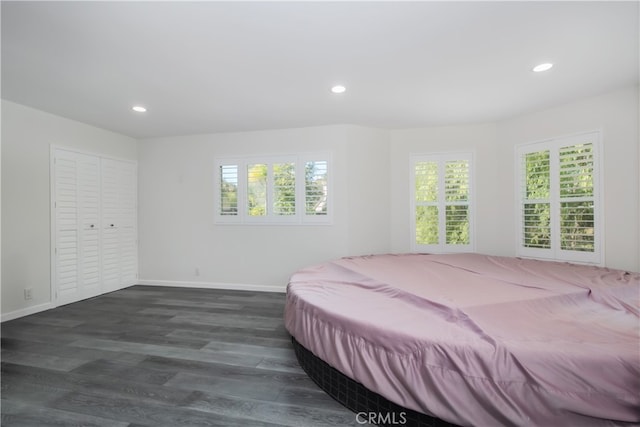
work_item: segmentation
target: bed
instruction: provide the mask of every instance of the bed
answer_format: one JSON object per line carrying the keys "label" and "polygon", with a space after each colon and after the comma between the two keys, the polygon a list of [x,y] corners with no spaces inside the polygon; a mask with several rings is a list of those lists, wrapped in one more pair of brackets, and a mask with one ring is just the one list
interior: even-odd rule
{"label": "bed", "polygon": [[640,423],[640,274],[582,265],[475,254],[428,255],[424,254],[389,255],[345,258],[302,269],[293,274],[287,287],[285,324],[296,345],[299,358],[307,353],[372,394],[383,398],[402,409],[457,425],[491,426],[500,425],[534,425],[555,426],[624,425]]}

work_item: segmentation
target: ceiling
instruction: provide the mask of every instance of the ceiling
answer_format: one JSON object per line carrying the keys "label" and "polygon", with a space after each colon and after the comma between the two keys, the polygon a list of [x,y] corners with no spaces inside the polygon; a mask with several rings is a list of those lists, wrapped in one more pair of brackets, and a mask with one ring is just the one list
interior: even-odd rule
{"label": "ceiling", "polygon": [[[639,2],[137,2],[1,2],[2,98],[137,138],[349,123],[380,128],[405,128],[496,121],[639,83]],[[556,64],[549,72],[532,73],[532,67],[545,61]],[[344,94],[334,95],[328,89],[339,82],[348,88]],[[134,113],[130,108],[137,103],[148,108],[147,113]]]}

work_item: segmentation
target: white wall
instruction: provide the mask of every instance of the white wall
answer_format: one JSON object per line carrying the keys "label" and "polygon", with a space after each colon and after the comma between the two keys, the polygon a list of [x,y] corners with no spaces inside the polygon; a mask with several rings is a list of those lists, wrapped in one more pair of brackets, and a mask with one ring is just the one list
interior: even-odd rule
{"label": "white wall", "polygon": [[[519,143],[594,129],[603,129],[605,165],[605,255],[608,266],[640,271],[638,203],[638,108],[637,87],[624,90],[496,123],[384,131],[353,126],[334,126],[228,134],[190,136],[139,141],[140,183],[140,276],[150,283],[163,282],[186,285],[257,285],[269,290],[283,289],[290,274],[300,267],[345,255],[391,252],[410,251],[409,220],[409,156],[413,154],[456,150],[473,152],[475,156],[476,248],[478,252],[509,256],[515,256],[515,234],[514,146]],[[336,216],[333,226],[241,226],[213,224],[213,159],[217,156],[232,155],[289,153],[330,149],[334,156]]]}
{"label": "white wall", "polygon": [[[143,140],[139,142],[139,230],[140,276],[145,283],[159,283],[196,286],[218,286],[229,284],[239,287],[260,287],[271,290],[284,290],[290,274],[299,268],[349,254],[381,252],[388,248],[388,179],[387,132],[351,126],[326,126],[308,128],[190,136]],[[289,154],[325,150],[332,151],[335,207],[333,224],[313,226],[293,225],[274,226],[214,224],[213,159],[218,156]]]}
{"label": "white wall", "polygon": [[[136,143],[134,139],[3,100],[2,105],[2,163],[1,168],[2,202],[2,246],[1,250],[2,296],[1,310],[4,318],[6,314],[18,311],[28,313],[30,308],[42,306],[51,303],[50,260],[50,185],[49,180],[50,146],[54,145],[126,159],[137,159]],[[33,288],[33,300],[25,301],[23,292],[25,288]]]}
{"label": "white wall", "polygon": [[[348,165],[347,188],[348,192],[347,209],[348,239],[347,253],[351,255],[362,255],[378,253],[386,253],[390,251],[390,219],[391,209],[389,202],[391,193],[390,172],[390,165],[389,132],[381,130],[351,126],[347,128],[347,159]],[[337,185],[343,184],[337,181]]]}
{"label": "white wall", "polygon": [[[477,252],[515,256],[515,232],[514,145],[521,143],[596,129],[603,130],[605,182],[605,254],[607,266],[640,271],[640,170],[638,87],[633,87],[496,123],[387,131],[346,125],[226,134],[187,136],[139,141],[9,102],[2,101],[2,249],[2,313],[27,310],[50,302],[49,144],[53,144],[121,158],[139,159],[139,232],[140,278],[149,282],[184,285],[252,287],[282,291],[290,274],[301,267],[346,255],[408,251],[410,247],[409,224],[409,156],[413,153],[472,150],[475,156]],[[335,216],[333,226],[262,226],[216,225],[213,221],[213,159],[218,156],[290,153],[326,150],[333,152]],[[23,288],[34,288],[34,300],[24,301]]]}
{"label": "white wall", "polygon": [[494,244],[497,252],[511,254],[515,245],[515,192],[513,184],[514,170],[514,145],[591,130],[602,130],[604,170],[604,238],[605,263],[608,267],[640,271],[640,227],[639,144],[639,132],[638,86],[625,89],[497,123],[496,164],[501,165],[496,183],[496,191],[503,195],[498,200],[497,208],[506,214],[501,221],[503,232],[496,234]]}

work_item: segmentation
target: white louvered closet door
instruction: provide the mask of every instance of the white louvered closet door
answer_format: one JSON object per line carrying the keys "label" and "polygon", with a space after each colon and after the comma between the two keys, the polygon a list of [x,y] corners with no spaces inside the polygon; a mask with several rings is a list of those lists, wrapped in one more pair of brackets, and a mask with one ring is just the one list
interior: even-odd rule
{"label": "white louvered closet door", "polygon": [[64,304],[100,294],[99,228],[100,190],[100,171],[99,158],[57,149],[55,153],[54,168],[54,184],[55,198],[54,202],[55,228],[55,288],[58,304]]}
{"label": "white louvered closet door", "polygon": [[55,149],[52,173],[53,185],[54,259],[53,278],[56,304],[60,305],[88,298],[134,284],[137,279],[137,223],[136,194],[137,169],[135,163],[102,158],[60,149]]}
{"label": "white louvered closet door", "polygon": [[101,165],[102,189],[102,213],[101,217],[102,245],[101,255],[102,267],[102,283],[104,292],[109,292],[120,289],[120,248],[118,230],[120,226],[119,215],[119,206],[118,199],[119,185],[117,161],[103,159]]}
{"label": "white louvered closet door", "polygon": [[135,283],[137,276],[137,228],[136,189],[137,173],[135,163],[106,159],[102,159],[102,249],[103,292],[109,292]]}
{"label": "white louvered closet door", "polygon": [[93,156],[81,156],[78,166],[78,187],[79,215],[80,221],[79,225],[80,245],[79,262],[81,274],[81,299],[92,297],[101,294],[100,253],[100,238],[99,233],[100,215],[100,159]]}
{"label": "white louvered closet door", "polygon": [[79,279],[80,275],[78,270],[79,248],[78,228],[79,224],[78,201],[78,160],[74,153],[56,151],[53,172],[55,197],[54,201],[55,239],[54,259],[55,265],[54,275],[55,289],[58,303],[63,304],[74,301],[79,300]]}

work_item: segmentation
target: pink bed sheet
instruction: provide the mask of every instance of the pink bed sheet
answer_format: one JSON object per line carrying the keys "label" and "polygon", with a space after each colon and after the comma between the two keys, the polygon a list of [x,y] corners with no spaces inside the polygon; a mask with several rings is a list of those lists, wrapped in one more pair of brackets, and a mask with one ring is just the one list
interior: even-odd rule
{"label": "pink bed sheet", "polygon": [[285,319],[286,328],[303,346],[344,374],[399,405],[461,425],[488,426],[503,425],[578,426],[639,424],[640,417],[640,274],[589,266],[473,254],[437,255],[405,254],[346,258],[303,269],[293,275],[288,286]]}

